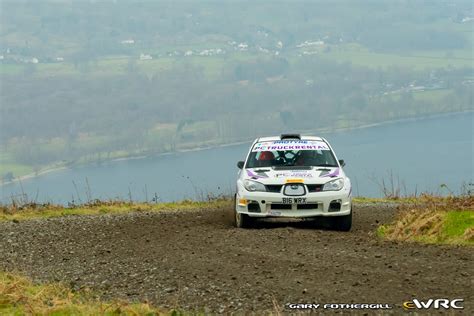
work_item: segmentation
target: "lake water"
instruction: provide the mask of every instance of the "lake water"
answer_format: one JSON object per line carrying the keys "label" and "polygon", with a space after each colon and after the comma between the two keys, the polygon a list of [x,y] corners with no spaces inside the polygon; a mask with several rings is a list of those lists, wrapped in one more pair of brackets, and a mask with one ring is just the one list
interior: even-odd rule
{"label": "lake water", "polygon": [[[445,184],[452,192],[460,192],[463,183],[473,183],[474,161],[473,136],[474,112],[419,120],[391,123],[369,128],[320,135],[328,139],[339,158],[346,161],[345,170],[352,180],[355,195],[377,197],[384,196],[379,185],[383,179],[389,184],[392,173],[395,186],[401,188],[401,194],[419,192],[448,193],[447,189],[439,186]],[[111,162],[100,165],[92,165],[62,170],[26,180],[1,186],[1,198],[4,203],[10,201],[11,197],[25,192],[29,198],[42,202],[49,201],[57,203],[66,203],[72,200],[85,202],[89,197],[106,199],[119,197],[125,199],[130,197],[134,200],[151,200],[156,194],[161,201],[170,201],[188,198],[201,198],[209,194],[228,194],[234,191],[237,172],[236,161],[244,159],[249,147],[249,144],[231,146],[141,159]]]}

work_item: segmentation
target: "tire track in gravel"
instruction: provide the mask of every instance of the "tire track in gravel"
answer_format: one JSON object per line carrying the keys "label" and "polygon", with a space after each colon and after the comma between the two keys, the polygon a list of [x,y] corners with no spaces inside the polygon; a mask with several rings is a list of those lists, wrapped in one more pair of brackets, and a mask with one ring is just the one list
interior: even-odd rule
{"label": "tire track in gravel", "polygon": [[158,213],[132,213],[120,215],[77,216],[19,222],[0,222],[0,269],[21,272],[39,281],[63,281],[74,288],[89,287],[101,293],[104,298],[122,298],[130,300],[147,300],[157,306],[221,313],[273,310],[275,301],[286,312],[285,303],[388,303],[396,305],[395,313],[404,301],[414,298],[465,298],[465,312],[472,310],[473,294],[472,248],[413,244],[379,241],[375,235],[376,226],[391,220],[396,211],[394,205],[357,205],[354,210],[354,225],[351,233],[326,230],[324,222],[317,224],[311,221],[285,222],[261,222],[256,228],[247,230],[232,228],[230,210],[193,211]]}

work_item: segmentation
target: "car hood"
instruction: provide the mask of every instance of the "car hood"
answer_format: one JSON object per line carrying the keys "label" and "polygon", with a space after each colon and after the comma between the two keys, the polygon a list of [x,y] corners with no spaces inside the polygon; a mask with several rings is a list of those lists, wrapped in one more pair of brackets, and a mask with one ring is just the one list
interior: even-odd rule
{"label": "car hood", "polygon": [[303,182],[309,184],[323,184],[334,178],[343,176],[343,171],[338,167],[314,167],[308,170],[296,168],[291,170],[282,170],[270,168],[251,168],[243,170],[243,178],[257,181],[264,184],[283,184],[294,181],[299,182]]}

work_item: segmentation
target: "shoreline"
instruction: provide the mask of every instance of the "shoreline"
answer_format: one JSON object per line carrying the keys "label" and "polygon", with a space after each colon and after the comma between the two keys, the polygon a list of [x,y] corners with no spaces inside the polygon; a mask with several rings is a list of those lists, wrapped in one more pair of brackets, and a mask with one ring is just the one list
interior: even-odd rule
{"label": "shoreline", "polygon": [[[465,113],[474,113],[474,110],[466,110],[461,111],[429,114],[422,116],[402,118],[400,119],[388,120],[375,123],[369,123],[358,126],[329,129],[319,129],[295,130],[295,132],[304,133],[338,133],[381,126],[385,125],[415,121],[432,119],[457,115]],[[240,145],[252,142],[251,138],[250,140],[245,140],[207,146],[200,146],[193,148],[177,150],[172,152],[166,152],[147,155],[132,155],[125,157],[115,158],[103,161],[106,163],[152,158],[175,154],[199,151]],[[53,167],[47,167],[39,172],[27,174],[13,179],[12,181],[0,182],[0,187],[4,185],[15,183],[31,179],[50,173],[71,168],[67,166],[57,166]],[[88,162],[75,165],[72,167],[84,166],[94,162]]]}
{"label": "shoreline", "polygon": [[13,179],[14,180],[4,182],[0,182],[0,187],[4,185],[19,182],[30,179],[35,178],[42,175],[62,170],[68,169],[68,167],[64,166],[58,166],[56,167],[52,167],[43,169],[43,170],[18,177]]}
{"label": "shoreline", "polygon": [[410,117],[403,118],[399,119],[387,120],[375,123],[369,123],[358,126],[350,127],[339,128],[327,130],[305,130],[302,132],[314,132],[318,131],[322,133],[336,133],[362,129],[369,128],[398,123],[402,123],[415,121],[433,119],[469,113],[474,113],[474,110],[463,110],[465,111],[448,112],[431,114],[422,116]]}

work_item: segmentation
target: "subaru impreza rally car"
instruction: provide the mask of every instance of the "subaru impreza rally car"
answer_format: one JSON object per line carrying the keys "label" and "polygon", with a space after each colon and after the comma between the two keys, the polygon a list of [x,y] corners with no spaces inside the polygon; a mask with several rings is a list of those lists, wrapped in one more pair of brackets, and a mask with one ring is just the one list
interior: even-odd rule
{"label": "subaru impreza rally car", "polygon": [[352,192],[350,179],[346,176],[342,168],[345,164],[343,160],[338,160],[330,145],[324,138],[312,136],[301,136],[297,134],[284,134],[278,137],[264,137],[256,139],[253,143],[245,161],[239,161],[237,165],[240,170],[237,182],[237,192],[235,196],[235,225],[240,228],[251,226],[255,219],[269,217],[280,217],[305,218],[322,216],[329,217],[333,228],[343,231],[349,231],[352,224]]}

